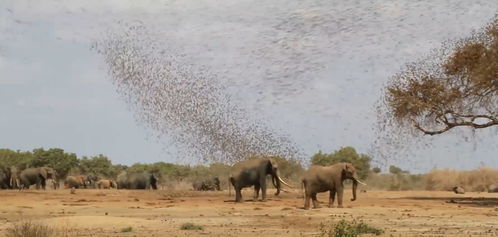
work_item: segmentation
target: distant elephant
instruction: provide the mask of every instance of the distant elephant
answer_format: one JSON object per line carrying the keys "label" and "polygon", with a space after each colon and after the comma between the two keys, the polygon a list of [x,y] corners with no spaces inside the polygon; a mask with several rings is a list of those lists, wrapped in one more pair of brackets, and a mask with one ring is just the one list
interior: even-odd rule
{"label": "distant elephant", "polygon": [[9,168],[4,168],[0,167],[0,188],[3,189],[15,189],[19,187],[20,185],[19,176],[19,172],[16,166],[12,166]]}
{"label": "distant elephant", "polygon": [[273,184],[277,191],[274,195],[279,195],[280,191],[282,190],[281,183],[291,187],[280,178],[278,168],[275,162],[268,158],[256,158],[236,163],[232,168],[232,174],[229,178],[230,185],[231,183],[234,188],[236,193],[235,202],[243,202],[243,200],[241,192],[243,188],[248,187],[254,186],[254,200],[257,200],[259,196],[259,190],[262,189],[262,201],[266,201],[266,190],[267,192],[266,179],[267,175],[271,175]]}
{"label": "distant elephant", "polygon": [[46,186],[46,180],[48,179],[52,179],[56,181],[57,181],[57,175],[55,170],[49,167],[39,167],[35,168],[28,168],[22,171],[20,175],[20,179],[21,183],[20,189],[29,189],[30,186],[35,184],[38,190],[41,186],[44,190]]}
{"label": "distant elephant", "polygon": [[10,173],[8,169],[4,168],[0,168],[0,188],[3,189],[10,189]]}
{"label": "distant elephant", "polygon": [[17,167],[15,166],[11,166],[9,170],[10,174],[9,185],[10,183],[10,188],[15,189],[19,188],[20,186],[19,171]]}
{"label": "distant elephant", "polygon": [[117,188],[116,182],[112,181],[114,180],[104,179],[100,179],[96,184],[98,189],[104,189]]}
{"label": "distant elephant", "polygon": [[353,185],[352,189],[353,197],[351,201],[356,201],[356,192],[358,183],[365,184],[361,182],[357,176],[356,168],[350,163],[341,162],[330,166],[319,166],[315,165],[310,167],[303,175],[302,184],[304,188],[305,196],[305,200],[304,209],[310,209],[310,199],[312,199],[314,208],[318,208],[319,204],[316,195],[320,192],[330,191],[329,202],[329,207],[332,207],[334,202],[335,196],[337,193],[338,203],[338,207],[343,207],[343,199],[344,187],[343,182],[345,179],[349,179],[353,180]]}
{"label": "distant elephant", "polygon": [[221,190],[220,185],[220,181],[218,177],[213,177],[215,178],[208,178],[203,180],[199,180],[194,182],[193,185],[194,190],[199,191],[207,191],[211,190],[212,191],[216,190],[220,191]]}
{"label": "distant elephant", "polygon": [[118,189],[153,189],[157,189],[157,178],[152,174],[147,172],[143,172],[135,173],[137,172],[130,173],[123,171],[118,175],[117,180],[117,185]]}
{"label": "distant elephant", "polygon": [[458,187],[453,187],[452,190],[455,194],[465,194],[465,191],[463,187],[457,186]]}
{"label": "distant elephant", "polygon": [[67,176],[64,182],[65,189],[66,188],[73,188],[77,189],[81,188],[85,188],[87,187],[86,182],[86,177],[82,175],[77,175],[75,176]]}
{"label": "distant elephant", "polygon": [[490,193],[494,193],[498,192],[498,185],[493,185],[495,184],[491,185],[488,187],[488,192]]}

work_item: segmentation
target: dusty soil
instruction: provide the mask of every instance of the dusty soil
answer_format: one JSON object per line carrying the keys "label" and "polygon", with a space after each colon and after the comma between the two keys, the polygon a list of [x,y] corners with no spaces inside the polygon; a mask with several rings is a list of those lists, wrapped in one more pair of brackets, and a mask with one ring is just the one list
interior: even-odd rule
{"label": "dusty soil", "polygon": [[[227,192],[156,191],[120,190],[77,190],[76,195],[64,190],[28,191],[0,190],[0,236],[4,236],[7,230],[17,223],[29,220],[37,220],[64,231],[72,236],[239,236],[316,236],[320,234],[320,222],[329,225],[342,219],[353,220],[362,220],[369,225],[383,229],[386,236],[498,236],[498,194],[480,193],[468,193],[460,195],[447,192],[409,191],[394,192],[390,191],[371,191],[360,193],[357,201],[351,203],[349,193],[345,197],[345,208],[326,208],[327,193],[320,195],[319,200],[324,202],[321,209],[302,210],[303,202],[298,190],[275,197],[271,194],[268,202],[250,201],[243,203],[234,203]],[[202,231],[180,230],[180,226],[187,222],[191,222],[205,227]],[[120,231],[126,227],[133,227],[133,232],[124,233]],[[252,195],[248,189],[243,195],[247,199]]]}

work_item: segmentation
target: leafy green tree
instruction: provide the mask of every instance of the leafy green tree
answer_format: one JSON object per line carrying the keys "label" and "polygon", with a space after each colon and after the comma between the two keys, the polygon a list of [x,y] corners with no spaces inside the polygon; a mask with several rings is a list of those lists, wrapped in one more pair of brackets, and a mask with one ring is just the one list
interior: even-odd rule
{"label": "leafy green tree", "polygon": [[406,171],[405,171],[398,167],[392,165],[389,167],[389,171],[391,174],[400,175],[398,174],[403,174],[403,173],[407,174],[410,172]]}
{"label": "leafy green tree", "polygon": [[381,169],[377,167],[373,167],[375,168],[372,168],[372,172],[377,174],[378,173],[382,172],[381,171]]}
{"label": "leafy green tree", "polygon": [[34,159],[32,161],[31,166],[34,167],[48,166],[54,168],[57,172],[60,178],[66,177],[70,169],[77,166],[80,163],[75,153],[67,153],[62,149],[56,148],[52,148],[48,150],[44,150],[42,147],[38,149],[34,149],[33,152]]}
{"label": "leafy green tree", "polygon": [[4,167],[17,166],[18,168],[23,169],[30,165],[33,159],[33,155],[32,153],[28,151],[28,152],[15,151],[8,149],[0,149],[0,167]]}
{"label": "leafy green tree", "polygon": [[349,147],[344,147],[330,154],[323,153],[320,151],[312,157],[312,164],[326,166],[342,162],[347,162],[352,163],[357,170],[359,177],[363,179],[367,177],[370,169],[370,163],[371,159],[368,155],[364,154],[358,154],[353,147],[347,146]]}
{"label": "leafy green tree", "polygon": [[99,156],[90,157],[92,158],[84,157],[79,161],[80,165],[79,167],[82,173],[86,174],[90,174],[98,176],[108,177],[112,177],[116,175],[113,169],[114,168],[110,159],[107,157],[101,154],[97,155]]}

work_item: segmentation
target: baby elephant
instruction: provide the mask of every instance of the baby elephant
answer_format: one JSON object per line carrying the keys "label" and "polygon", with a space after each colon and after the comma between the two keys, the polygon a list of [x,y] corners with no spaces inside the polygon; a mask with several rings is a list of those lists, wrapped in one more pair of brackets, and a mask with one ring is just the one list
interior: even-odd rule
{"label": "baby elephant", "polygon": [[219,191],[221,190],[220,186],[220,182],[218,177],[213,177],[215,178],[210,178],[202,180],[199,180],[193,183],[193,186],[194,190],[199,191],[207,191],[211,190],[212,191],[216,190]]}
{"label": "baby elephant", "polygon": [[109,189],[113,188],[116,189],[117,187],[117,185],[115,181],[106,179],[102,179],[98,181],[97,184],[98,189]]}

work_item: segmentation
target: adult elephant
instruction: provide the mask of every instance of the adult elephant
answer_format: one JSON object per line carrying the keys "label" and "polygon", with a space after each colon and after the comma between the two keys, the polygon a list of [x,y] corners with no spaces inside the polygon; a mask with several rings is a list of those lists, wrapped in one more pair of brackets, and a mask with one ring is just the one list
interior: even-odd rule
{"label": "adult elephant", "polygon": [[194,182],[193,181],[192,187],[193,185],[194,190],[199,191],[213,191],[217,190],[220,191],[221,189],[220,185],[220,181],[218,177],[213,177],[215,178],[207,178],[202,180],[198,180]]}
{"label": "adult elephant", "polygon": [[96,184],[98,189],[104,189],[117,188],[117,184],[113,180],[105,179],[100,179]]}
{"label": "adult elephant", "polygon": [[254,200],[258,200],[260,188],[262,192],[262,201],[266,201],[266,192],[267,188],[266,183],[266,179],[267,175],[271,175],[273,184],[277,191],[275,194],[277,197],[282,189],[281,187],[281,183],[291,187],[280,178],[278,168],[276,163],[270,159],[266,158],[256,158],[236,163],[232,168],[232,174],[229,179],[229,181],[235,189],[236,194],[235,201],[238,202],[243,202],[243,200],[241,192],[243,188],[248,187],[254,186]]}
{"label": "adult elephant", "polygon": [[330,166],[312,166],[304,173],[302,181],[305,194],[305,200],[304,209],[310,209],[310,199],[312,199],[314,208],[318,208],[319,204],[316,195],[320,192],[330,191],[329,200],[329,207],[333,207],[334,200],[337,193],[338,207],[343,208],[343,200],[344,188],[343,181],[350,178],[353,182],[353,186],[352,189],[353,197],[350,201],[355,201],[357,197],[356,192],[358,183],[364,184],[359,179],[355,167],[350,163],[341,162]]}
{"label": "adult elephant", "polygon": [[9,184],[10,188],[15,189],[19,188],[20,186],[19,171],[17,167],[15,166],[11,166],[9,169],[10,176],[9,180]]}
{"label": "adult elephant", "polygon": [[135,172],[129,173],[125,171],[124,171],[118,175],[117,179],[117,183],[118,189],[153,189],[157,189],[157,179],[153,174],[146,172]]}
{"label": "adult elephant", "polygon": [[20,189],[28,189],[32,185],[36,185],[37,190],[38,190],[41,186],[44,190],[46,186],[46,180],[48,179],[52,179],[56,181],[57,181],[56,175],[56,171],[53,169],[49,167],[39,167],[35,168],[28,168],[22,171],[20,175],[20,182],[21,184]]}

